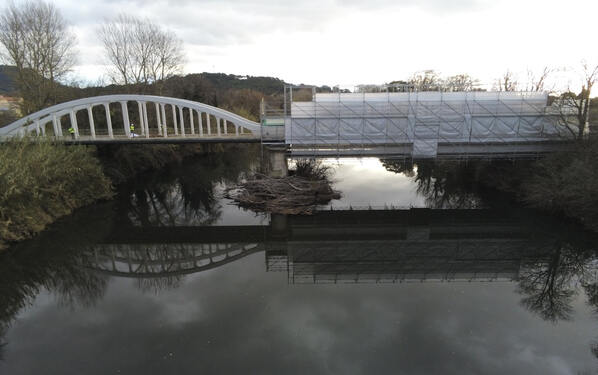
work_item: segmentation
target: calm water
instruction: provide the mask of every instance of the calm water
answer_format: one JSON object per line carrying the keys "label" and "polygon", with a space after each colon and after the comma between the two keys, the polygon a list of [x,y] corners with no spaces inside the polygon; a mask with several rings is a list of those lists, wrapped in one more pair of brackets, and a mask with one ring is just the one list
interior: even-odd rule
{"label": "calm water", "polygon": [[155,176],[149,176],[121,191],[115,201],[79,211],[34,240],[23,244],[0,256],[0,329],[2,374],[264,374],[483,374],[590,374],[598,370],[598,277],[594,238],[571,225],[508,206],[502,199],[468,185],[462,168],[423,165],[416,167],[373,159],[326,160],[334,169],[335,186],[344,196],[310,217],[271,216],[240,210],[220,197],[223,188],[252,169],[255,152],[244,151],[210,156]]}

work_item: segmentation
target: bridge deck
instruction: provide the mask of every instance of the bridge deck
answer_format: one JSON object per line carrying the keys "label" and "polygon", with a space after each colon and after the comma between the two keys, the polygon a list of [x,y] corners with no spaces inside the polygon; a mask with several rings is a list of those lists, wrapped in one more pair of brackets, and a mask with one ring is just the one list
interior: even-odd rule
{"label": "bridge deck", "polygon": [[102,137],[81,136],[77,139],[73,139],[68,137],[61,137],[55,139],[68,144],[171,144],[194,143],[257,143],[262,142],[260,138],[250,134],[237,136],[215,136],[175,135],[166,137],[158,136],[152,136],[148,138],[144,136],[135,137],[119,136],[114,136],[114,138]]}

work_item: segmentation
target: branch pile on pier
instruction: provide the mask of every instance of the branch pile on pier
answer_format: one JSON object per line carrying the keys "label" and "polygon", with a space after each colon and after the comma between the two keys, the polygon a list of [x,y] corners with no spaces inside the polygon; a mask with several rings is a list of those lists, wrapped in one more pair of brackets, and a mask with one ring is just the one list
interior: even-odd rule
{"label": "branch pile on pier", "polygon": [[282,178],[277,178],[257,173],[252,177],[237,186],[225,190],[225,197],[231,199],[239,206],[257,211],[284,214],[302,214],[307,215],[312,214],[315,207],[329,202],[333,199],[340,199],[340,193],[332,189],[330,180],[331,168],[313,159],[296,160],[294,170],[289,171],[290,175]]}
{"label": "branch pile on pier", "polygon": [[331,199],[340,199],[340,193],[332,189],[330,181],[326,178],[314,180],[295,175],[279,178],[270,177],[260,174],[256,175],[237,186],[225,190],[225,197],[233,200],[238,206],[248,208],[256,211],[285,214],[301,214],[310,215],[318,204],[327,204]]}

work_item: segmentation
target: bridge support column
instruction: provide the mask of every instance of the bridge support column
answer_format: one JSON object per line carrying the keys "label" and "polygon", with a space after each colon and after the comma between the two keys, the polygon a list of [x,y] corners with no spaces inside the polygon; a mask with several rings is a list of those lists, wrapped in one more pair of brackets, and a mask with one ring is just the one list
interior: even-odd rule
{"label": "bridge support column", "polygon": [[228,134],[227,127],[228,127],[227,124],[227,120],[225,119],[222,120],[223,126],[223,131],[226,136]]}
{"label": "bridge support column", "polygon": [[158,133],[161,137],[162,133],[162,127],[161,120],[160,106],[156,101],[155,106],[156,117],[157,123]]}
{"label": "bridge support column", "polygon": [[143,112],[144,123],[145,133],[146,138],[149,138],[150,134],[149,133],[149,124],[147,112],[147,102],[143,102],[142,104]]}
{"label": "bridge support column", "polygon": [[139,120],[140,134],[143,135],[145,134],[144,115],[143,114],[143,106],[142,102],[137,101],[138,106]]}
{"label": "bridge support column", "polygon": [[112,124],[110,111],[109,107],[109,103],[103,103],[103,104],[105,111],[106,119],[107,123],[107,127],[109,138],[113,139],[114,138]]}
{"label": "bridge support column", "polygon": [[39,136],[41,135],[41,131],[39,121],[38,119],[36,122],[35,120],[35,127],[36,135]]}
{"label": "bridge support column", "polygon": [[193,112],[194,112],[192,108],[188,108],[189,111],[190,121],[191,134],[193,135],[195,134],[194,123],[194,116]]}
{"label": "bridge support column", "polygon": [[163,129],[163,135],[166,139],[168,135],[167,126],[167,121],[166,116],[165,105],[164,104],[160,104],[161,109],[161,113]]}
{"label": "bridge support column", "polygon": [[175,105],[171,105],[172,107],[173,120],[174,128],[175,135],[178,135],[178,123],[177,118],[176,107]]}
{"label": "bridge support column", "polygon": [[472,118],[471,114],[465,114],[464,118],[464,120],[465,118],[463,131],[461,139],[462,142],[470,142],[471,140],[472,126]]}
{"label": "bridge support column", "polygon": [[220,118],[216,118],[217,130],[217,135],[220,136],[221,136],[221,128],[220,126],[221,120]]}
{"label": "bridge support column", "polygon": [[268,157],[268,174],[270,177],[274,177],[278,178],[288,176],[288,168],[286,156],[286,147],[270,147],[267,149]]}
{"label": "bridge support column", "polygon": [[235,135],[238,136],[239,134],[239,127],[237,125],[233,125],[235,126]]}
{"label": "bridge support column", "polygon": [[75,112],[72,109],[69,114],[69,115],[71,126],[74,130],[75,138],[78,139],[79,137],[79,133],[77,121]]}
{"label": "bridge support column", "polygon": [[47,122],[43,122],[41,125],[41,132],[42,136],[46,137],[46,128]]}
{"label": "bridge support column", "polygon": [[210,118],[210,114],[206,112],[206,117],[207,133],[209,135],[211,135],[211,129]]}
{"label": "bridge support column", "polygon": [[60,118],[55,115],[53,115],[53,121],[54,133],[56,137],[61,137],[63,136],[61,123]]}
{"label": "bridge support column", "polygon": [[93,113],[91,105],[89,105],[87,106],[88,118],[90,127],[90,131],[92,139],[96,139],[95,124],[94,125]]}
{"label": "bridge support column", "polygon": [[128,109],[127,102],[125,101],[121,101],[121,106],[123,121],[124,130],[127,137],[131,137],[130,128],[130,122],[128,113]]}
{"label": "bridge support column", "polygon": [[181,134],[184,138],[185,136],[185,131],[184,127],[185,127],[184,119],[183,108],[182,107],[178,107],[180,118],[180,126]]}
{"label": "bridge support column", "polygon": [[203,128],[202,117],[202,113],[198,111],[198,128],[200,137],[203,136]]}
{"label": "bridge support column", "polygon": [[270,225],[272,237],[278,239],[283,239],[288,237],[289,231],[288,220],[287,215],[281,214],[271,214],[270,218]]}

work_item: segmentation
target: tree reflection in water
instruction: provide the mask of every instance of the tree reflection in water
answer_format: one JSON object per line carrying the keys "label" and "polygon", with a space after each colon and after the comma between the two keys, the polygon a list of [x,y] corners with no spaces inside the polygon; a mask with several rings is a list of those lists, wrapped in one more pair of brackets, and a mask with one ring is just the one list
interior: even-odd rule
{"label": "tree reflection in water", "polygon": [[56,295],[60,304],[66,307],[73,308],[77,306],[90,307],[102,298],[106,290],[107,280],[105,276],[90,272],[83,266],[92,262],[91,255],[85,249],[101,240],[111,229],[111,204],[104,204],[89,208],[78,210],[75,214],[56,223],[49,229],[32,240],[21,243],[0,254],[0,274],[2,278],[0,285],[0,337],[2,337],[20,311],[30,305],[42,290],[46,290]]}
{"label": "tree reflection in water", "polygon": [[[110,251],[116,251],[146,261],[136,266],[150,267],[159,266],[161,270],[172,270],[181,265],[181,259],[197,259],[198,248],[175,240],[153,245],[142,244],[134,238],[128,243],[106,243],[105,239],[117,232],[127,234],[134,229],[151,231],[167,227],[189,227],[212,224],[219,219],[222,208],[219,204],[218,191],[223,185],[237,180],[243,173],[251,168],[252,157],[235,153],[221,153],[198,159],[180,168],[174,168],[164,174],[145,176],[138,184],[125,187],[120,193],[116,202],[82,211],[58,224],[35,240],[20,245],[0,256],[0,273],[4,281],[0,284],[0,336],[1,338],[19,311],[29,305],[43,288],[57,295],[64,306],[90,306],[102,298],[106,290],[107,276],[94,270],[99,255],[111,255]],[[526,218],[516,212],[527,231],[530,241],[544,244],[548,247],[535,256],[533,251],[521,262],[517,284],[522,306],[543,319],[555,323],[572,317],[574,297],[584,292],[588,304],[598,313],[598,289],[596,237],[580,231],[575,226],[536,216]],[[405,173],[416,181],[421,194],[425,195],[429,206],[435,208],[472,208],[501,206],[503,202],[494,198],[491,189],[479,186],[479,181],[490,181],[498,177],[485,175],[497,169],[488,165],[462,164],[453,167],[448,163],[421,162],[416,164],[384,160],[385,168],[398,173]],[[137,277],[138,287],[144,291],[155,291],[180,286],[184,273],[164,273],[165,277]],[[239,238],[238,242],[254,243],[256,238]],[[591,346],[592,353],[598,356],[598,341]],[[279,243],[284,238],[275,238]]]}
{"label": "tree reflection in water", "polygon": [[[150,227],[208,225],[219,219],[221,207],[218,202],[217,191],[224,184],[236,181],[242,173],[252,168],[259,150],[254,147],[246,147],[204,155],[172,169],[142,176],[139,180],[122,188],[115,201],[80,210],[71,216],[60,221],[34,239],[16,245],[11,249],[0,254],[0,337],[4,337],[5,333],[19,312],[31,304],[43,289],[56,295],[60,304],[66,307],[92,306],[104,296],[108,279],[106,275],[95,272],[90,266],[95,263],[98,255],[93,249],[112,233],[136,226]],[[181,277],[139,279],[140,289],[153,291],[179,286]],[[176,245],[166,244],[150,248],[139,246],[134,250],[147,254],[151,252],[152,258],[167,261]],[[0,359],[5,344],[0,339]]]}
{"label": "tree reflection in water", "polygon": [[[123,187],[119,194],[120,199],[118,209],[121,228],[132,227],[165,227],[213,225],[221,218],[221,206],[219,195],[227,184],[235,183],[246,173],[257,167],[259,149],[252,145],[243,147],[225,146],[222,151],[204,154],[170,170],[146,175],[139,181]],[[133,246],[126,249],[138,258],[161,259],[166,264],[173,259],[172,254],[176,252],[178,259],[191,255],[189,249],[175,244],[164,244],[150,247],[144,246]],[[157,292],[162,289],[178,287],[183,277],[170,275],[163,277],[150,277],[136,279],[140,290]]]}
{"label": "tree reflection in water", "polygon": [[257,160],[255,147],[245,147],[204,155],[168,171],[146,175],[140,181],[124,187],[119,193],[120,200],[119,205],[121,219],[127,218],[127,224],[137,226],[186,226],[209,225],[219,220],[221,213],[221,207],[217,195],[226,184],[235,183],[242,174],[254,168]]}
{"label": "tree reflection in water", "polygon": [[[536,235],[554,239],[548,258],[530,259],[522,264],[517,284],[517,291],[522,295],[521,304],[527,309],[547,321],[554,323],[563,320],[570,320],[573,312],[572,304],[575,296],[583,292],[589,304],[598,315],[598,238],[593,234],[586,233],[573,224],[563,226],[555,220],[545,219],[534,222],[533,226],[540,230]],[[424,196],[427,206],[431,208],[458,208],[467,209],[483,207],[502,207],[505,203],[503,196],[494,187],[502,185],[503,190],[513,190],[517,185],[517,176],[527,172],[525,162],[519,164],[508,161],[480,161],[454,162],[425,160],[416,162],[393,160],[382,161],[387,170],[404,174],[414,179],[418,187],[418,192]],[[598,359],[598,340],[591,344],[591,351]]]}

